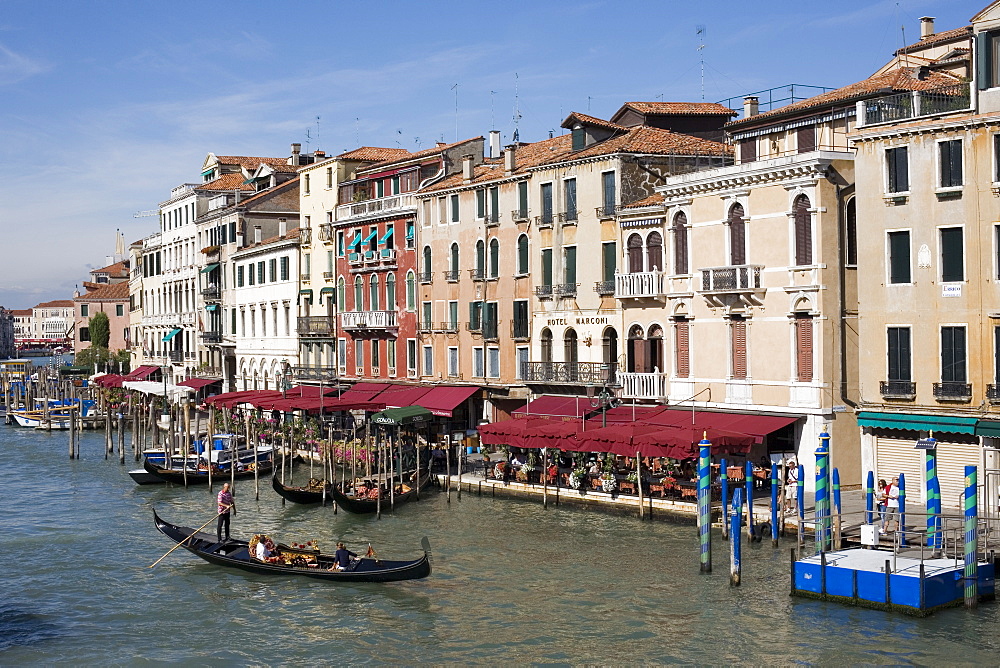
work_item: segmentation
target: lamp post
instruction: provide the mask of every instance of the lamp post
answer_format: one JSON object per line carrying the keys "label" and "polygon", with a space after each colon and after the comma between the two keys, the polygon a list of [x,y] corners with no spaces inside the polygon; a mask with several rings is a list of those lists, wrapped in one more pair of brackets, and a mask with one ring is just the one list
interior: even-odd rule
{"label": "lamp post", "polygon": [[290,365],[288,359],[282,359],[281,364],[282,371],[281,378],[281,383],[282,399],[286,398],[287,391],[289,388],[290,384],[288,380],[290,373]]}
{"label": "lamp post", "polygon": [[596,387],[593,385],[587,385],[587,394],[592,408],[600,408],[602,412],[602,427],[606,427],[606,414],[609,407],[615,407],[617,404],[617,399],[614,395],[613,390],[607,385],[603,385],[599,393],[596,393]]}

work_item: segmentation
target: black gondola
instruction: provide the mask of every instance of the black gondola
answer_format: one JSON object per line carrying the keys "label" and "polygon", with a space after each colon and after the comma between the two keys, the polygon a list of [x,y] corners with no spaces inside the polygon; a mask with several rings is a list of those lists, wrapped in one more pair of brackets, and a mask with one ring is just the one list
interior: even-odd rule
{"label": "black gondola", "polygon": [[[378,499],[359,499],[351,495],[344,494],[337,486],[333,486],[330,491],[331,495],[340,508],[352,513],[361,514],[370,514],[378,511],[379,503]],[[416,499],[417,488],[409,487],[408,491],[395,494],[392,500],[386,495],[381,500],[381,510],[388,510],[394,505],[400,505]],[[429,472],[425,471],[420,481],[420,490],[422,491],[430,485],[432,478]]]}
{"label": "black gondola", "polygon": [[312,504],[319,504],[324,502],[323,485],[326,489],[325,499],[328,504],[334,500],[331,494],[333,486],[330,482],[311,479],[309,484],[303,487],[287,486],[280,482],[276,474],[272,478],[272,487],[274,491],[287,500],[294,503],[307,505]]}
{"label": "black gondola", "polygon": [[[153,463],[147,458],[142,465],[145,471],[164,481],[183,485],[185,481],[185,472],[180,469],[168,469],[160,467]],[[228,471],[213,472],[212,477],[213,481],[217,481],[221,484],[233,478],[237,480],[254,479],[255,471],[250,468],[242,471],[238,471],[234,474]],[[186,481],[188,485],[208,484],[209,480],[208,470],[191,468],[186,472]],[[270,460],[258,463],[258,470],[256,474],[262,477],[270,475],[273,469],[273,464]]]}
{"label": "black gondola", "polygon": [[425,539],[423,556],[413,561],[393,561],[364,557],[357,560],[348,571],[327,570],[334,564],[334,556],[315,553],[315,566],[288,565],[280,563],[265,563],[250,557],[248,541],[232,540],[218,542],[216,536],[192,529],[171,524],[161,519],[154,510],[154,521],[158,530],[192,553],[212,564],[230,567],[254,573],[304,576],[323,580],[343,582],[389,582],[425,578],[431,573],[427,544]]}

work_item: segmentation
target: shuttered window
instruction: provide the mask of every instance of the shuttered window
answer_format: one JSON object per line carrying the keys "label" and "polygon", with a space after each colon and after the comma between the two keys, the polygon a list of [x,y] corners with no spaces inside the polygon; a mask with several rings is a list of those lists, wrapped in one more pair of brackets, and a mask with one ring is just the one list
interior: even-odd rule
{"label": "shuttered window", "polygon": [[847,203],[845,213],[846,225],[845,236],[845,263],[849,266],[857,266],[857,239],[856,200],[852,197]]}
{"label": "shuttered window", "polygon": [[732,378],[737,379],[745,379],[747,375],[746,334],[746,321],[734,319],[730,324],[732,360],[731,358],[732,372]]}
{"label": "shuttered window", "polygon": [[742,265],[746,263],[745,242],[745,223],[744,218],[745,212],[741,204],[736,204],[731,207],[729,217],[730,255],[730,265]]}
{"label": "shuttered window", "polygon": [[617,246],[616,242],[606,242],[602,244],[602,280],[608,282],[614,281],[615,277],[617,257]]}
{"label": "shuttered window", "polygon": [[813,378],[813,317],[803,314],[797,314],[795,320],[796,358],[796,377],[799,382],[811,382]]}
{"label": "shuttered window", "polygon": [[479,330],[481,326],[482,302],[480,301],[474,301],[469,303],[469,322],[471,330]]}
{"label": "shuttered window", "polygon": [[451,265],[450,269],[453,274],[453,278],[457,278],[458,273],[460,268],[459,261],[459,247],[457,243],[453,243],[451,247]]}
{"label": "shuttered window", "polygon": [[542,286],[551,286],[553,273],[552,262],[552,249],[544,249],[541,251],[542,271]]}
{"label": "shuttered window", "polygon": [[964,280],[963,228],[958,227],[940,229],[941,253],[941,282],[955,282]]}
{"label": "shuttered window", "polygon": [[577,221],[577,200],[576,179],[567,179],[564,183],[564,190],[566,221]]}
{"label": "shuttered window", "polygon": [[675,360],[676,376],[679,378],[686,378],[690,376],[689,351],[689,322],[685,320],[677,320],[674,325],[675,335]]}
{"label": "shuttered window", "polygon": [[451,196],[451,222],[455,223],[459,222],[460,218],[459,197],[457,194]]}
{"label": "shuttered window", "polygon": [[628,247],[627,251],[628,255],[628,267],[629,273],[638,273],[643,271],[643,256],[642,239],[639,234],[633,234],[629,236],[627,243]]}
{"label": "shuttered window", "polygon": [[616,195],[615,172],[606,172],[602,174],[603,212],[606,215],[613,215],[616,203]]}
{"label": "shuttered window", "polygon": [[478,240],[476,244],[476,265],[475,267],[477,275],[481,277],[485,274],[486,257],[485,256],[485,242],[482,240]]}
{"label": "shuttered window", "polygon": [[945,188],[962,186],[963,180],[962,140],[948,140],[939,143],[940,187]]}
{"label": "shuttered window", "polygon": [[476,191],[476,219],[484,219],[486,216],[486,191],[481,189]]}
{"label": "shuttered window", "polygon": [[887,181],[888,193],[899,193],[909,191],[907,146],[886,149]]}
{"label": "shuttered window", "polygon": [[518,259],[517,274],[522,275],[527,274],[529,270],[528,266],[529,262],[528,251],[528,239],[527,235],[521,235],[518,240]]}
{"label": "shuttered window", "polygon": [[911,356],[910,327],[890,327],[887,331],[888,375],[887,381],[912,381],[911,366]]}
{"label": "shuttered window", "polygon": [[513,334],[514,338],[528,338],[528,302],[523,300],[513,301]]}
{"label": "shuttered window", "polygon": [[889,281],[894,284],[911,283],[910,264],[910,235],[909,231],[888,232],[889,246]]}
{"label": "shuttered window", "polygon": [[1000,326],[994,327],[994,383],[1000,388]]}
{"label": "shuttered window", "polygon": [[966,383],[966,338],[965,327],[959,326],[947,326],[941,328],[941,383]]}
{"label": "shuttered window", "polygon": [[812,265],[812,224],[809,198],[801,194],[795,201],[793,206],[794,218],[795,246],[796,265]]}
{"label": "shuttered window", "polygon": [[662,250],[662,237],[659,232],[654,231],[649,234],[646,241],[647,269],[652,272],[663,269]]}
{"label": "shuttered window", "polygon": [[491,221],[495,222],[499,221],[500,214],[499,203],[499,188],[495,187],[489,188],[489,216]]}
{"label": "shuttered window", "polygon": [[816,150],[816,137],[815,126],[800,127],[797,131],[797,149],[798,153],[802,153],[811,152]]}
{"label": "shuttered window", "polygon": [[686,215],[682,212],[675,215],[672,228],[674,245],[674,273],[679,275],[688,274],[688,243],[687,222]]}
{"label": "shuttered window", "polygon": [[747,163],[756,161],[757,155],[756,139],[754,138],[739,141],[740,155],[740,159],[741,163]]}
{"label": "shuttered window", "polygon": [[577,248],[574,246],[564,248],[564,282],[571,285],[577,283],[577,267],[576,263],[577,253]]}
{"label": "shuttered window", "polygon": [[528,215],[528,184],[525,180],[518,183],[518,212],[520,218],[526,218]]}
{"label": "shuttered window", "polygon": [[499,240],[495,238],[490,241],[489,251],[490,249],[490,278],[497,278],[499,275]]}
{"label": "shuttered window", "polygon": [[543,223],[551,223],[553,219],[552,183],[547,183],[540,186],[541,208],[541,219]]}

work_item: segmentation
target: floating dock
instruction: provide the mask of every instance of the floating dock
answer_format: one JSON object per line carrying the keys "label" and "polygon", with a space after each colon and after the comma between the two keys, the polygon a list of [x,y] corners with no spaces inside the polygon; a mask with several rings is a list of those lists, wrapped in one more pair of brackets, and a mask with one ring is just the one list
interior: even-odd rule
{"label": "floating dock", "polygon": [[[964,562],[951,558],[922,559],[882,550],[862,549],[846,549],[792,560],[791,593],[795,595],[839,602],[858,606],[895,611],[917,616],[926,616],[938,609],[962,604],[965,596]],[[981,560],[977,565],[978,601],[990,601],[995,599],[995,563]]]}

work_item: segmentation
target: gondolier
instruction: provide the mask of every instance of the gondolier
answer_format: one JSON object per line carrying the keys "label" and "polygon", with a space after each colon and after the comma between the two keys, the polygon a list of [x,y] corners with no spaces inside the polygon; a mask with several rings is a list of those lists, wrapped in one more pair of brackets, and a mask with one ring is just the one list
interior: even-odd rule
{"label": "gondolier", "polygon": [[225,541],[230,540],[230,526],[231,514],[235,516],[235,502],[232,494],[230,490],[230,482],[225,482],[217,497],[218,511],[217,537],[219,542],[223,542],[223,527],[225,530]]}

